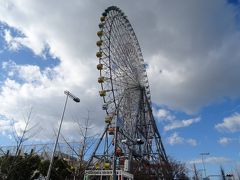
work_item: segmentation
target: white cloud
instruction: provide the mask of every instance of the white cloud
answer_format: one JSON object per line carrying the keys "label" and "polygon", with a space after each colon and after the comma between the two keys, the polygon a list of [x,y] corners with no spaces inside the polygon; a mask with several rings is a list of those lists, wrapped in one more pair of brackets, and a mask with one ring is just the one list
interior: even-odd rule
{"label": "white cloud", "polygon": [[172,145],[179,144],[183,144],[184,140],[185,139],[181,137],[177,134],[179,133],[174,132],[176,133],[174,133],[169,137],[167,139],[168,144]]}
{"label": "white cloud", "polygon": [[[21,116],[27,113],[29,106],[33,107],[34,118],[31,120],[33,124],[37,124],[38,128],[33,129],[34,132],[42,129],[33,139],[40,140],[44,139],[48,140],[53,137],[53,129],[58,129],[59,120],[64,100],[64,96],[63,91],[67,89],[81,98],[81,103],[77,104],[70,100],[68,101],[68,105],[64,120],[64,125],[62,129],[63,134],[65,134],[66,138],[73,140],[75,136],[75,140],[79,138],[79,130],[74,121],[74,119],[82,120],[82,115],[78,117],[80,111],[83,116],[87,112],[86,108],[90,108],[93,113],[90,113],[90,118],[96,119],[96,114],[101,114],[100,106],[101,108],[100,102],[95,102],[95,96],[98,92],[94,89],[89,89],[86,91],[82,91],[83,98],[79,92],[78,94],[74,83],[67,84],[69,82],[63,83],[65,79],[59,72],[58,70],[49,68],[42,70],[37,66],[33,65],[18,65],[11,61],[7,62],[4,62],[2,66],[5,71],[11,72],[12,76],[17,77],[20,82],[13,79],[7,78],[1,88],[0,102],[2,102],[0,105],[1,109],[0,113],[5,115],[7,119],[14,119],[18,131],[19,133],[24,124],[25,119]],[[100,119],[93,124],[99,124],[99,127],[94,126],[92,134],[99,132],[102,126],[101,119]],[[2,124],[2,128],[9,129],[7,125]],[[6,121],[0,120],[1,124]],[[94,106],[98,104],[97,108]],[[72,118],[77,116],[78,118]]]}
{"label": "white cloud", "polygon": [[222,137],[220,139],[219,137],[218,143],[222,145],[226,145],[232,142],[234,140],[232,138]]}
{"label": "white cloud", "polygon": [[236,113],[232,115],[223,119],[223,122],[215,125],[215,128],[220,131],[235,132],[236,132],[240,131],[240,114],[238,113]]}
{"label": "white cloud", "polygon": [[168,131],[176,129],[181,128],[187,127],[195,123],[198,123],[201,119],[200,117],[187,119],[183,120],[178,120],[176,116],[170,111],[166,109],[162,108],[159,109],[153,108],[153,113],[156,119],[162,122],[164,127],[164,131]]}
{"label": "white cloud", "polygon": [[3,62],[2,65],[3,69],[9,73],[7,74],[11,77],[16,76],[26,83],[30,83],[34,84],[38,83],[47,85],[47,81],[50,81],[58,76],[60,76],[57,72],[50,68],[46,68],[45,70],[41,71],[39,66],[33,65],[18,65],[14,62],[13,61],[9,61],[7,62]]}
{"label": "white cloud", "polygon": [[197,145],[197,141],[195,139],[189,138],[191,139],[186,139],[180,136],[179,135],[177,132],[174,132],[172,135],[167,138],[167,143],[171,145],[184,144],[188,144],[192,146],[196,146]]}
{"label": "white cloud", "polygon": [[169,111],[163,109],[159,109],[156,115],[158,115],[156,116],[160,118],[164,118],[168,117]]}
{"label": "white cloud", "polygon": [[[95,43],[97,39],[96,33],[97,29],[98,19],[103,9],[99,12],[95,12],[95,15],[85,20],[87,9],[83,3],[73,2],[72,6],[67,3],[53,3],[49,2],[39,3],[34,3],[30,1],[19,2],[3,1],[0,7],[0,20],[17,29],[25,36],[21,37],[14,37],[10,30],[6,30],[5,39],[8,45],[15,41],[19,45],[28,47],[37,55],[43,56],[45,48],[49,48],[51,55],[60,59],[60,63],[57,67],[41,69],[36,65],[20,65],[13,63],[14,59],[10,62],[3,64],[3,68],[8,72],[8,76],[2,84],[0,99],[1,103],[0,105],[1,109],[0,113],[19,122],[23,122],[21,115],[26,107],[32,106],[36,117],[33,121],[39,124],[44,131],[40,132],[38,139],[43,139],[47,140],[53,137],[52,129],[57,128],[65,96],[62,91],[67,90],[80,97],[82,103],[76,104],[69,100],[67,109],[64,120],[68,124],[63,127],[62,132],[68,137],[75,137],[78,139],[78,130],[73,120],[73,115],[82,120],[82,115],[87,113],[87,109],[91,109],[91,117],[94,121],[94,127],[92,133],[95,133],[104,127],[104,113],[101,109],[101,99],[98,95],[98,85],[96,80],[98,76],[96,68],[97,61],[95,55],[96,48]],[[83,17],[77,24],[75,21],[76,17]],[[91,18],[93,23],[89,23]],[[67,26],[73,28],[65,28]],[[34,8],[34,11],[29,10]],[[41,12],[46,10],[46,13]],[[87,37],[89,34],[91,38]]]}
{"label": "white cloud", "polygon": [[[219,157],[215,156],[211,156],[209,157],[205,157],[204,159],[204,163],[216,164],[220,165],[218,164],[231,163],[232,161],[232,160],[226,157]],[[202,158],[197,158],[199,159],[195,159],[188,162],[188,163],[193,164],[202,164],[203,162],[202,163]]]}
{"label": "white cloud", "polygon": [[21,44],[18,40],[17,38],[14,38],[9,30],[5,29],[4,32],[3,36],[5,41],[6,41],[7,45],[8,48],[13,51],[17,51],[19,48],[20,50]]}
{"label": "white cloud", "polygon": [[168,125],[164,126],[164,131],[174,130],[175,129],[180,128],[187,127],[193,124],[194,123],[198,123],[200,120],[200,118],[195,118],[191,119],[183,120],[179,121],[181,120],[176,120],[169,123]]}
{"label": "white cloud", "polygon": [[186,142],[191,145],[194,146],[198,145],[197,144],[197,141],[194,139],[187,139]]}
{"label": "white cloud", "polygon": [[153,113],[156,118],[162,121],[171,121],[175,119],[176,117],[173,115],[172,115],[170,111],[165,109],[161,108],[157,110],[154,108],[153,109]]}
{"label": "white cloud", "polygon": [[5,135],[7,130],[8,132],[11,128],[11,121],[7,119],[3,118],[3,120],[1,116],[2,121],[1,119],[0,124],[0,133],[1,131],[3,135]]}

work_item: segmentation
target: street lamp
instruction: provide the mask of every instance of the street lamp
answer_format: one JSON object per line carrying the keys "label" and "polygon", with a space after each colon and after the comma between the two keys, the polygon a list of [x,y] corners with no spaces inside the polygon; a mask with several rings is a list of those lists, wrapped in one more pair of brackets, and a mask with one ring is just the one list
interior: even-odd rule
{"label": "street lamp", "polygon": [[208,153],[204,152],[206,153],[200,153],[200,154],[202,157],[202,162],[204,170],[205,175],[205,179],[207,177],[206,172],[205,164],[204,159],[203,157],[209,155],[211,153],[206,152]]}
{"label": "street lamp", "polygon": [[56,140],[54,146],[54,147],[51,158],[50,163],[47,174],[47,176],[46,180],[49,180],[50,178],[51,171],[54,158],[54,156],[58,142],[59,137],[62,124],[65,112],[68,99],[69,96],[74,101],[77,103],[80,102],[80,99],[72,94],[68,91],[64,91],[64,94],[68,95],[66,97],[66,98],[63,111],[61,118],[61,119],[57,135]]}

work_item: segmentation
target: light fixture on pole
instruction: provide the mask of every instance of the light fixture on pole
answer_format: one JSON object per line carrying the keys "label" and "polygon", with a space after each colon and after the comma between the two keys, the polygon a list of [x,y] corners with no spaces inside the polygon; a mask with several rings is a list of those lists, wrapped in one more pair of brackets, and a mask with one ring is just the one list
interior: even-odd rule
{"label": "light fixture on pole", "polygon": [[80,99],[72,94],[68,91],[64,91],[64,94],[68,95],[66,97],[66,98],[63,111],[61,118],[61,119],[57,135],[56,140],[54,146],[54,147],[51,158],[50,163],[47,174],[47,176],[46,180],[49,180],[50,178],[50,176],[52,168],[54,157],[56,149],[57,146],[60,133],[63,120],[65,112],[68,99],[69,96],[74,101],[77,103],[80,102]]}
{"label": "light fixture on pole", "polygon": [[200,154],[202,157],[202,162],[204,170],[205,175],[205,179],[207,177],[206,168],[205,167],[204,156],[206,156],[210,154],[211,153],[205,152],[204,153],[200,153]]}

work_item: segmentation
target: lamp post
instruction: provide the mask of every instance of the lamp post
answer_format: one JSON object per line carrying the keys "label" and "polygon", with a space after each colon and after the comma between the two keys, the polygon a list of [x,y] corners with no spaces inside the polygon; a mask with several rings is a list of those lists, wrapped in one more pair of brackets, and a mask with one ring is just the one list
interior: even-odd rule
{"label": "lamp post", "polygon": [[74,101],[77,103],[80,102],[80,99],[72,94],[68,91],[64,91],[64,94],[66,94],[66,98],[63,111],[61,118],[60,124],[59,127],[56,139],[54,146],[54,147],[51,158],[50,163],[47,174],[47,176],[46,180],[49,180],[50,178],[50,176],[52,168],[54,157],[56,149],[58,142],[59,137],[62,124],[65,112],[68,99],[69,96]]}
{"label": "lamp post", "polygon": [[202,157],[202,162],[204,170],[205,175],[205,179],[207,177],[206,170],[205,166],[204,157],[205,156],[209,155],[211,153],[206,152],[208,153],[204,152],[206,153],[200,153],[200,154]]}
{"label": "lamp post", "polygon": [[117,180],[116,166],[117,162],[117,158],[116,154],[117,148],[117,141],[118,135],[117,137],[118,133],[118,123],[119,111],[117,111],[117,116],[115,124],[115,128],[114,139],[114,149],[113,164],[113,180]]}

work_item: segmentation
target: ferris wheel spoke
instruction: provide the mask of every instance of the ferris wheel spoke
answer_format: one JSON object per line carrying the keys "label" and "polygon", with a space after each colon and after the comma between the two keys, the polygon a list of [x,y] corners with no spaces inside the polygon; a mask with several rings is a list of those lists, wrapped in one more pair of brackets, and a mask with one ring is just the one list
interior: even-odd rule
{"label": "ferris wheel spoke", "polygon": [[[131,81],[135,82],[136,83],[137,83],[135,79],[134,80],[134,76],[133,78],[130,73],[127,72],[129,71],[122,70],[124,69],[120,66],[116,64],[115,63],[116,67],[116,68],[110,69],[116,73],[121,75],[122,76],[126,76],[131,79]],[[114,61],[112,60],[112,62],[116,62]],[[118,71],[116,70],[117,67]]]}
{"label": "ferris wheel spoke", "polygon": [[[119,42],[121,42],[121,40],[123,37],[121,32],[119,36],[119,32],[118,35],[115,36],[122,37],[120,39],[116,38],[113,37],[112,39],[114,40],[115,39]],[[120,56],[121,54],[125,54],[125,52],[127,50],[123,50],[121,45],[116,48],[119,49],[119,47],[122,52],[120,52]],[[126,59],[122,61],[124,62],[128,61],[129,62],[128,58],[129,59],[131,58],[127,57],[127,59],[125,58]],[[117,29],[121,29],[119,28],[114,28]],[[114,43],[111,44],[114,45]],[[130,65],[132,64],[130,63],[129,63]],[[115,25],[114,23],[113,26]],[[132,60],[134,59],[133,57]],[[130,69],[131,71],[131,68]]]}
{"label": "ferris wheel spoke", "polygon": [[127,71],[122,70],[120,71],[116,69],[112,69],[112,70],[115,74],[113,75],[112,79],[116,79],[115,80],[119,79],[119,81],[123,82],[124,80],[135,84],[135,86],[138,82],[135,81],[132,76],[129,75],[129,73],[127,73]]}
{"label": "ferris wheel spoke", "polygon": [[118,40],[119,41],[115,43],[114,40],[116,38],[112,38],[111,41],[112,41],[111,45],[111,48],[114,49],[110,52],[114,53],[115,52],[119,53],[117,55],[121,57],[124,56],[125,58],[123,59],[122,59],[124,63],[126,60],[129,62],[127,63],[131,65],[130,61],[128,60],[130,59],[125,59],[127,57],[125,56],[129,54],[128,53],[126,54],[125,55],[126,51],[126,45],[123,43],[121,43],[121,39],[125,36],[119,35],[117,36],[121,36],[122,37]]}
{"label": "ferris wheel spoke", "polygon": [[130,65],[128,65],[125,63],[128,58],[126,54],[125,57],[121,57],[120,54],[120,52],[116,52],[115,55],[116,59],[115,57],[116,60],[112,62],[114,62],[118,61],[119,62],[114,64],[117,65],[119,67],[123,66],[121,65],[123,64],[125,68],[127,68],[125,72],[127,72],[129,76],[134,76],[132,77],[135,78],[137,77],[134,77],[135,75],[135,73],[133,71],[133,67],[130,67]]}
{"label": "ferris wheel spoke", "polygon": [[[118,58],[116,61],[112,59],[112,64],[114,65],[111,65],[116,67],[111,70],[113,70],[117,68],[123,72],[124,72],[130,77],[132,78],[131,79],[135,81],[137,80],[133,79],[136,77],[131,77],[132,74],[133,73],[128,73],[128,71],[131,71],[128,67],[127,71],[122,69],[122,65],[120,63],[120,66],[118,62],[117,64],[117,60],[121,59],[122,58]],[[107,62],[105,61],[102,60],[104,59],[101,59],[102,63],[103,61],[106,66]],[[113,54],[111,56],[114,56],[111,49],[110,52]],[[119,55],[116,57],[121,57]],[[106,54],[106,52],[103,53]],[[126,65],[125,67],[127,67]]]}
{"label": "ferris wheel spoke", "polygon": [[122,50],[121,55],[122,53],[125,57],[125,58],[123,62],[126,64],[124,65],[130,66],[132,69],[132,62],[137,58],[128,59],[130,58],[125,56],[128,56],[129,54],[130,53],[125,51],[129,50],[129,46],[128,48],[126,48],[127,46],[123,41],[123,40],[125,41],[130,38],[131,37],[127,37],[127,39],[126,38],[126,34],[128,33],[119,33],[118,29],[116,34],[116,36],[120,38],[112,38],[114,39],[120,44],[121,42],[121,45],[119,45],[121,52]]}

